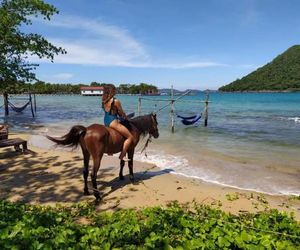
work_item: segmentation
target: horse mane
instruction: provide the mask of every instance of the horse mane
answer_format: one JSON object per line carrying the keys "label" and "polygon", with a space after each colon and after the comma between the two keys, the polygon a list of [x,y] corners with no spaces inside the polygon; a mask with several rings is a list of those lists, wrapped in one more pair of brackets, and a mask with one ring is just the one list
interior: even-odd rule
{"label": "horse mane", "polygon": [[[140,133],[144,136],[148,133],[151,125],[151,114],[147,114],[149,115],[138,116],[133,118],[129,120],[129,124],[132,125],[135,127],[139,130]],[[128,129],[131,131],[132,130],[132,126]]]}

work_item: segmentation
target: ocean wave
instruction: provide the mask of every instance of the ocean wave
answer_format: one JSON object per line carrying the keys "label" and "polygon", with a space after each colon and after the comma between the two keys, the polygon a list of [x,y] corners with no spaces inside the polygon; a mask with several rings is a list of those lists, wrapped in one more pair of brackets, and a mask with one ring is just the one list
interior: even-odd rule
{"label": "ocean wave", "polygon": [[296,123],[300,123],[300,117],[279,117],[279,119],[283,120],[292,121]]}
{"label": "ocean wave", "polygon": [[135,155],[136,160],[148,163],[155,164],[158,168],[163,169],[170,169],[174,170],[170,173],[177,175],[195,179],[205,182],[226,187],[253,192],[258,192],[270,195],[300,195],[300,190],[288,187],[280,186],[270,180],[270,183],[263,182],[265,183],[259,186],[259,181],[254,183],[252,177],[248,177],[253,181],[250,180],[243,183],[233,179],[223,173],[218,173],[215,171],[210,170],[207,166],[205,168],[197,166],[192,166],[186,158],[182,156],[176,156],[160,151],[160,152],[153,150],[148,151],[147,157],[139,153]]}
{"label": "ocean wave", "polygon": [[296,122],[294,123],[300,123],[300,117],[290,117],[286,119]]}

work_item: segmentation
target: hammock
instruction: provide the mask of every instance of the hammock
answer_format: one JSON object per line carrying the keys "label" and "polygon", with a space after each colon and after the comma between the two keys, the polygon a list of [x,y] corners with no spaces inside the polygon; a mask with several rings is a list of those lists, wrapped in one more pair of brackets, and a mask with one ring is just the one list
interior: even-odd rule
{"label": "hammock", "polygon": [[191,119],[195,119],[197,116],[198,115],[188,116],[189,117],[182,116],[177,114],[177,117],[183,119],[187,120]]}
{"label": "hammock", "polygon": [[196,123],[198,121],[199,121],[202,116],[202,114],[191,116],[187,117],[181,116],[177,114],[177,117],[181,118],[181,122],[185,125],[192,125]]}
{"label": "hammock", "polygon": [[8,102],[8,104],[12,109],[14,111],[19,113],[23,111],[30,103],[30,102],[29,100],[26,104],[21,107],[17,107],[13,104],[10,102]]}

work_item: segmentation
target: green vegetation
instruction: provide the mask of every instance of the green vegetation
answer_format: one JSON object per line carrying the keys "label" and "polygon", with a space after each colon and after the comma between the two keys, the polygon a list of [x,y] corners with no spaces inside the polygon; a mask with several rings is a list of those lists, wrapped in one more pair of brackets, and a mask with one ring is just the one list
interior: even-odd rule
{"label": "green vegetation", "polygon": [[158,92],[158,90],[156,86],[150,84],[142,83],[138,84],[140,85],[130,84],[121,84],[118,88],[118,93],[124,94],[146,94],[157,94]]}
{"label": "green vegetation", "polygon": [[46,20],[50,20],[50,17],[59,11],[53,6],[45,3],[41,0],[3,0],[0,4],[0,85],[2,88],[12,86],[17,84],[20,82],[30,81],[36,79],[33,71],[38,65],[28,61],[28,56],[35,56],[39,58],[46,58],[53,61],[55,55],[62,53],[63,54],[67,52],[63,49],[55,46],[48,42],[45,38],[38,34],[24,32],[24,27],[31,25],[34,18],[41,17]]}
{"label": "green vegetation", "polygon": [[278,56],[271,62],[251,73],[246,76],[218,89],[221,91],[300,91],[300,45],[296,45],[291,47],[286,51],[282,54]]}
{"label": "green vegetation", "polygon": [[7,249],[175,249],[285,249],[300,249],[300,225],[289,215],[273,210],[255,214],[246,214],[238,216],[231,215],[196,203],[192,210],[174,203],[167,208],[156,207],[139,210],[123,210],[113,213],[97,213],[93,204],[81,203],[68,207],[58,206],[53,208],[49,207],[28,205],[0,200],[0,249]]}
{"label": "green vegetation", "polygon": [[226,194],[226,199],[229,201],[234,201],[239,199],[239,194],[237,193],[233,193],[235,194]]}
{"label": "green vegetation", "polygon": [[[17,85],[11,85],[8,87],[0,85],[0,93],[6,91],[11,94],[15,94],[22,93],[30,91],[39,94],[80,94],[80,86],[102,86],[106,83],[101,83],[93,82],[89,85],[85,84],[54,84],[46,83],[42,81],[38,81],[33,84],[19,82]],[[117,92],[121,94],[153,94],[157,93],[157,87],[150,84],[142,83],[138,85],[130,84],[124,85],[124,84],[117,87]]]}

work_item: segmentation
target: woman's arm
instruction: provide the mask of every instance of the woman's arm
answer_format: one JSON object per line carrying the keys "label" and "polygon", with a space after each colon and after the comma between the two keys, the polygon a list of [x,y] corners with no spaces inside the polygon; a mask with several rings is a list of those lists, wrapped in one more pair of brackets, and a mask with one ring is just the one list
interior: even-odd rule
{"label": "woman's arm", "polygon": [[115,99],[115,103],[114,103],[117,109],[119,115],[125,119],[128,119],[127,115],[125,113],[122,108],[121,102],[119,100]]}

